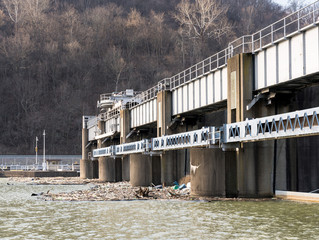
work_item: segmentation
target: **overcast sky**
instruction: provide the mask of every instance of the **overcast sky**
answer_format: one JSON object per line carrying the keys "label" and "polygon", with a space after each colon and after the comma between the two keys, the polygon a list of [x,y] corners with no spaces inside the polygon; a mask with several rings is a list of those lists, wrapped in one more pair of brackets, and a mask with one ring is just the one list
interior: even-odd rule
{"label": "overcast sky", "polygon": [[[280,4],[284,6],[288,4],[288,0],[272,0],[275,2]],[[306,4],[309,4],[315,2],[315,0],[304,0],[305,5]]]}

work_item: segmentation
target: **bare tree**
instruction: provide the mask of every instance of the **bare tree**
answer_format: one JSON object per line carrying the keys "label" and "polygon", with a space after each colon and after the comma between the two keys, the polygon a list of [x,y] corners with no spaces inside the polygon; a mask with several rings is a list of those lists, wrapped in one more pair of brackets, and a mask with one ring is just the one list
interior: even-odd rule
{"label": "bare tree", "polygon": [[231,31],[231,26],[228,22],[226,15],[228,8],[226,5],[222,5],[216,0],[195,0],[195,3],[192,3],[188,0],[182,0],[177,6],[177,12],[174,17],[180,25],[186,35],[190,38],[200,39],[202,42],[209,38],[220,38]]}
{"label": "bare tree", "polygon": [[114,46],[112,46],[110,50],[108,52],[106,57],[107,67],[108,69],[112,74],[114,78],[115,88],[115,92],[119,91],[118,90],[119,81],[120,81],[122,75],[125,70],[127,65],[123,57],[122,56],[122,50]]}
{"label": "bare tree", "polygon": [[5,24],[4,23],[5,16],[2,10],[0,10],[0,27]]}
{"label": "bare tree", "polygon": [[24,0],[3,0],[3,4],[5,7],[7,13],[12,22],[15,24],[15,32],[17,33],[18,28],[18,24],[22,19],[24,14],[23,7]]}
{"label": "bare tree", "polygon": [[183,51],[187,48],[189,48],[190,63],[192,64],[197,61],[207,56],[208,44],[209,39],[217,41],[218,46],[226,36],[232,31],[232,27],[228,20],[226,15],[228,8],[226,4],[221,4],[219,0],[195,0],[195,2],[190,2],[190,0],[182,0],[177,6],[177,11],[173,16],[180,25],[180,30],[181,36],[180,41],[182,41],[181,46],[183,46]]}
{"label": "bare tree", "polygon": [[24,0],[22,5],[26,14],[27,17],[33,22],[35,22],[39,20],[43,14],[49,7],[50,1],[48,0]]}
{"label": "bare tree", "polygon": [[289,0],[288,2],[287,11],[288,13],[292,13],[295,12],[301,8],[305,6],[305,0]]}

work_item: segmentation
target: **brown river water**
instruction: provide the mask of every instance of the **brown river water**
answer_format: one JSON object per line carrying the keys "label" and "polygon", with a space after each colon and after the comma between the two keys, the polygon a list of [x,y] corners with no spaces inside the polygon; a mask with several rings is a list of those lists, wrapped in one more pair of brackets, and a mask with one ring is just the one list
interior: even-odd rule
{"label": "brown river water", "polygon": [[77,185],[65,186],[39,185],[28,185],[24,183],[16,183],[7,186],[9,179],[0,179],[0,239],[319,239],[319,204],[302,203],[283,201],[224,201],[206,202],[192,201],[188,202],[182,201],[169,201],[165,200],[151,201],[84,202],[64,202],[44,201],[31,196],[31,193],[46,192],[62,192],[88,188],[94,185],[81,186]]}

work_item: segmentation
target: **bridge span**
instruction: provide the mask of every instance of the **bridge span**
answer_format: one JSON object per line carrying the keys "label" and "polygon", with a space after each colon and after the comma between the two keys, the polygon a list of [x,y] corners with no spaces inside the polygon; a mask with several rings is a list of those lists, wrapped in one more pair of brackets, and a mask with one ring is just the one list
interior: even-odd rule
{"label": "bridge span", "polygon": [[143,92],[128,90],[118,93],[102,94],[98,102],[99,116],[83,116],[81,178],[98,178],[102,181],[113,181],[130,180],[131,184],[138,186],[163,183],[170,184],[186,175],[191,174],[191,191],[194,195],[237,197],[272,197],[275,190],[310,191],[319,188],[318,137],[311,137],[319,134],[319,90],[317,86],[319,79],[319,1],[315,2],[251,35],[243,36],[228,44],[227,48],[175,75],[160,81],[153,87]]}

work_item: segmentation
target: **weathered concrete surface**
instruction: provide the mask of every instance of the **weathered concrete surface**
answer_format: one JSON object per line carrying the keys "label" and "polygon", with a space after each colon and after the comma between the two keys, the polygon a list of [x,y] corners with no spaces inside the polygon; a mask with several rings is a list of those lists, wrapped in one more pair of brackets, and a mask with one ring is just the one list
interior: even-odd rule
{"label": "weathered concrete surface", "polygon": [[82,158],[80,161],[80,178],[85,179],[91,179],[93,176],[92,164],[91,161],[88,160],[88,150],[86,147],[88,140],[87,129],[83,128],[82,129]]}
{"label": "weathered concrete surface", "polygon": [[295,201],[304,202],[308,202],[319,203],[319,194],[309,193],[300,192],[284,191],[276,191],[276,197],[280,199],[290,200]]}
{"label": "weathered concrete surface", "polygon": [[190,149],[191,173],[191,195],[209,196],[218,197],[223,197],[226,195],[225,190],[225,155],[223,151],[219,149],[201,149]]}
{"label": "weathered concrete surface", "polygon": [[129,181],[130,179],[130,157],[128,154],[127,156],[123,156],[121,162],[122,160],[122,180],[125,181]]}
{"label": "weathered concrete surface", "polygon": [[92,169],[93,173],[92,178],[94,179],[98,179],[99,177],[99,163],[97,159],[94,159],[92,162]]}
{"label": "weathered concrete surface", "polygon": [[173,185],[173,182],[177,180],[176,169],[177,159],[176,155],[176,151],[166,151],[168,152],[163,152],[163,154],[161,156],[161,182],[165,185]]}
{"label": "weathered concrete surface", "polygon": [[[121,131],[120,138],[120,144],[122,144],[130,142],[130,139],[126,139],[126,136],[129,134],[130,130],[130,113],[129,109],[124,109],[120,111],[120,119],[121,117],[120,126]],[[122,157],[122,180],[125,181],[129,181],[130,179],[130,155],[128,155]]]}
{"label": "weathered concrete surface", "polygon": [[88,156],[88,151],[86,147],[86,146],[88,143],[88,133],[86,128],[82,128],[82,159],[87,160]]}
{"label": "weathered concrete surface", "polygon": [[161,183],[161,157],[159,156],[153,156],[151,157],[152,165],[152,183],[156,185],[160,185]]}
{"label": "weathered concrete surface", "polygon": [[130,183],[134,186],[150,186],[152,182],[152,161],[151,157],[147,155],[137,154],[132,154],[130,157]]}
{"label": "weathered concrete surface", "polygon": [[[169,123],[170,125],[172,114],[172,93],[169,91],[162,91],[157,94],[157,136],[160,137],[166,135],[172,134],[172,130],[168,128]],[[161,154],[161,182],[166,185],[172,185],[175,180],[177,176],[176,171],[176,166],[177,160],[176,155],[176,151],[168,151]]]}
{"label": "weathered concrete surface", "polygon": [[103,182],[116,182],[121,181],[121,176],[122,170],[121,159],[117,159],[104,157],[99,157],[99,180]]}
{"label": "weathered concrete surface", "polygon": [[80,178],[85,179],[92,179],[93,177],[93,171],[92,162],[91,160],[81,159],[80,162]]}

